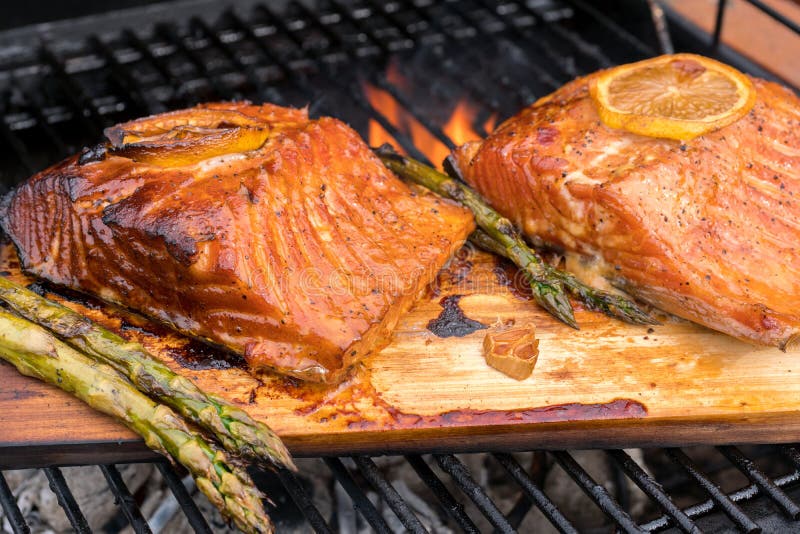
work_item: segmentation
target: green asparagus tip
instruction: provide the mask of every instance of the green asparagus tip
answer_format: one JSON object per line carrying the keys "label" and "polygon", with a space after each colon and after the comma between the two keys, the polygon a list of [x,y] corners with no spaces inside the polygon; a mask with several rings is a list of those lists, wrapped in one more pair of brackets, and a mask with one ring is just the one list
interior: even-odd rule
{"label": "green asparagus tip", "polygon": [[537,303],[556,318],[574,329],[579,330],[580,328],[574,316],[574,312],[572,306],[561,285],[550,282],[531,281],[534,290],[533,294]]}

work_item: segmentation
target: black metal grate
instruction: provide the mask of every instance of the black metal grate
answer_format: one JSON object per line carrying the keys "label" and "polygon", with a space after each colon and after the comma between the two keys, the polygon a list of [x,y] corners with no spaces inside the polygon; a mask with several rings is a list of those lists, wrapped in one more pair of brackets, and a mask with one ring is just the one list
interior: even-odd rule
{"label": "black metal grate", "polygon": [[[780,455],[791,466],[787,475],[769,478],[736,447],[719,447],[718,451],[746,476],[751,483],[726,495],[716,484],[713,473],[707,475],[680,449],[657,450],[675,467],[682,482],[663,486],[624,451],[612,450],[605,453],[612,465],[637,485],[652,502],[651,520],[640,522],[631,516],[617,485],[615,496],[593,479],[571,453],[564,451],[540,452],[543,458],[549,455],[606,516],[621,532],[658,532],[676,530],[687,532],[776,532],[797,530],[800,471],[796,470],[799,452],[793,447],[766,450],[769,459]],[[495,453],[486,459],[501,467],[518,484],[520,499],[511,510],[501,510],[458,457],[451,454],[424,456],[412,455],[404,457],[429,492],[430,503],[455,526],[466,532],[479,532],[476,524],[480,515],[498,532],[515,532],[532,507],[537,507],[558,532],[579,532],[564,511],[544,493],[542,484],[509,453]],[[373,492],[392,510],[406,531],[427,532],[412,509],[369,457],[357,456],[349,458],[325,458],[324,463],[352,501],[352,506],[375,532],[394,531],[368,494]],[[282,470],[275,473],[257,473],[256,480],[278,479],[285,493],[317,533],[337,531],[315,506],[299,475]],[[151,532],[148,523],[114,465],[101,465],[101,469],[124,518],[137,534]],[[157,466],[192,527],[198,532],[212,532],[177,473],[166,462],[158,461]],[[91,531],[60,470],[51,466],[44,469],[51,487],[76,533]],[[14,533],[30,532],[4,477],[0,472],[0,502]],[[692,482],[709,498],[683,508],[678,507],[670,494],[670,485],[685,493]],[[279,501],[275,485],[270,485],[272,499]],[[280,518],[287,511],[276,508],[272,513]]]}
{"label": "black metal grate", "polygon": [[[576,76],[597,69],[642,58],[673,47],[710,54],[760,76],[775,77],[719,44],[718,35],[699,34],[668,11],[665,17],[653,2],[639,2],[652,26],[639,35],[589,1],[421,0],[359,0],[345,5],[329,0],[312,7],[292,1],[277,12],[266,4],[222,11],[213,1],[198,2],[192,15],[152,25],[146,11],[128,12],[122,24],[107,16],[108,32],[85,32],[56,25],[68,37],[42,40],[31,31],[0,37],[0,185],[4,188],[99,139],[103,127],[134,117],[216,99],[248,99],[288,105],[309,105],[311,113],[340,116],[365,135],[370,120],[377,122],[410,154],[425,159],[408,134],[398,129],[363,96],[364,80],[388,93],[442,145],[455,146],[442,129],[457,99],[464,96],[479,109],[474,126],[479,133],[489,116],[505,117]],[[735,447],[721,447],[723,465],[734,466],[749,481],[740,489],[720,489],[709,465],[699,467],[683,449],[648,451],[666,464],[657,478],[623,451],[606,451],[617,477],[616,494],[599,484],[568,451],[536,452],[534,464],[556,463],[620,531],[628,532],[772,531],[800,529],[796,487],[800,476],[800,452],[794,447],[754,449],[749,457]],[[454,453],[404,457],[451,526],[474,533],[483,519],[499,532],[513,532],[535,506],[559,532],[577,532],[566,511],[545,493],[542,478],[504,452],[486,457],[518,485],[519,496],[512,509],[502,510]],[[367,493],[374,492],[391,509],[401,525],[412,533],[425,531],[421,521],[372,458],[325,458],[325,463],[365,522],[378,533],[392,530]],[[280,471],[258,475],[286,494],[316,532],[335,532],[334,524],[315,507],[301,476]],[[100,466],[123,516],[136,533],[151,529],[114,465]],[[196,532],[212,532],[176,471],[160,460],[156,465]],[[75,531],[89,532],[86,521],[59,468],[47,467],[44,474]],[[0,471],[0,503],[14,532],[28,532],[14,497]],[[645,517],[632,517],[623,483],[627,477],[638,486],[658,512]],[[752,457],[781,458],[782,474],[768,476]],[[392,81],[386,70],[392,63],[412,82],[406,86]],[[700,496],[688,505],[686,495]],[[719,22],[726,3],[721,1]]]}

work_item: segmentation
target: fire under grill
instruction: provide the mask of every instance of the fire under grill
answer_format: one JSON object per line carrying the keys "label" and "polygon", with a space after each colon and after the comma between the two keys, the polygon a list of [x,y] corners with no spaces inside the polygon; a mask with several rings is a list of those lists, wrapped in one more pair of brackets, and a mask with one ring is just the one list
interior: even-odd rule
{"label": "fire under grill", "polygon": [[[526,2],[479,0],[432,2],[423,0],[338,2],[330,0],[316,4],[239,2],[234,10],[205,1],[155,6],[55,23],[46,28],[13,30],[0,34],[0,186],[4,191],[36,171],[100,139],[103,128],[128,119],[213,100],[245,99],[308,107],[312,115],[333,115],[347,121],[373,143],[389,140],[414,157],[437,164],[446,151],[473,136],[484,136],[494,124],[578,75],[675,49],[715,56],[755,75],[777,78],[719,43],[726,1],[720,0],[716,32],[705,34],[651,2],[622,2],[626,16],[601,11],[591,1],[530,0]],[[800,526],[800,450],[792,446],[765,446],[594,451],[415,455],[303,459],[299,475],[284,471],[256,473],[256,480],[275,502],[270,509],[280,530],[328,532],[373,531],[529,531],[720,532],[796,531]],[[44,476],[68,523],[76,532],[91,532],[85,506],[72,494],[57,456],[44,456],[39,461],[16,466],[0,459],[0,496],[6,529],[19,534],[31,531],[8,480],[19,478],[13,468],[34,467],[25,477]],[[143,496],[131,491],[120,472],[132,464],[98,465],[118,512],[101,529],[116,532],[128,527],[138,533],[162,530],[158,513],[144,512]],[[151,461],[164,489],[164,502],[183,513],[188,526],[198,532],[216,531],[194,499],[192,482],[160,459]],[[799,27],[761,2],[750,2],[798,33]],[[601,517],[589,525],[584,507]]]}

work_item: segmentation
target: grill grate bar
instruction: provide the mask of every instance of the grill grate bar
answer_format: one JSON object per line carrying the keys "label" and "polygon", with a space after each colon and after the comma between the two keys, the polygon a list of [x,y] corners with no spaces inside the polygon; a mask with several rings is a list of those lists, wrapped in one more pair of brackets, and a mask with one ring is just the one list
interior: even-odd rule
{"label": "grill grate bar", "polygon": [[[588,64],[586,70],[611,67],[614,63],[598,46],[591,44],[581,37],[580,33],[569,30],[556,21],[551,23],[544,20],[541,14],[529,6],[525,1],[517,3],[526,14],[534,17],[538,25],[546,34],[555,36],[570,44],[571,47],[581,55],[594,63],[590,67]],[[485,4],[488,0],[477,0]]]}
{"label": "grill grate bar", "polygon": [[259,13],[272,24],[293,43],[296,49],[300,51],[302,55],[311,57],[318,60],[323,59],[321,51],[313,48],[305,50],[303,41],[286,23],[282,17],[277,15],[266,5],[260,4],[255,7],[255,11]]}
{"label": "grill grate bar", "polygon": [[[711,500],[691,508],[684,510],[687,516],[692,517],[707,513],[717,506],[735,523],[740,530],[749,534],[754,534],[761,531],[757,524],[751,520],[737,504],[735,500],[723,493],[721,489],[702,473],[700,469],[681,449],[665,449],[666,456],[674,462],[680,465],[687,473],[694,480],[709,494]],[[659,529],[666,525],[666,521],[662,521],[662,517],[645,525],[645,529],[650,531]],[[663,522],[664,526],[658,526]]]}
{"label": "grill grate bar", "polygon": [[760,0],[744,0],[746,1],[760,10],[778,22],[787,27],[800,36],[800,25],[791,19],[787,17],[767,4]]}
{"label": "grill grate bar", "polygon": [[[391,55],[391,52],[383,40],[376,37],[372,31],[363,24],[362,19],[355,18],[346,7],[333,0],[330,3],[338,9],[337,13],[353,25],[359,31],[366,36],[371,43],[380,49],[385,56]],[[348,55],[354,59],[358,59],[356,51],[351,47],[346,46],[341,36],[320,20],[311,13],[305,5],[295,2],[299,9],[308,16],[309,20],[329,39],[345,50]],[[384,76],[380,75],[377,81],[377,85],[391,94],[402,106],[407,107],[407,103],[403,97],[397,91],[395,87],[386,81]],[[432,131],[433,126],[426,119],[424,122],[420,121],[427,130]]]}
{"label": "grill grate bar", "polygon": [[146,520],[143,516],[139,508],[116,467],[113,465],[99,465],[100,469],[105,477],[110,488],[130,525],[137,534],[151,534],[152,532]]}
{"label": "grill grate bar", "polygon": [[20,510],[17,502],[7,483],[7,481],[0,470],[0,503],[10,524],[13,534],[29,534],[30,530]]}
{"label": "grill grate bar", "polygon": [[800,450],[797,449],[796,446],[783,446],[783,452],[791,461],[797,468],[800,468]]}
{"label": "grill grate bar", "polygon": [[[575,69],[568,66],[567,62],[563,61],[563,55],[554,51],[547,39],[530,39],[530,27],[522,28],[511,20],[509,15],[501,16],[495,6],[486,9],[492,18],[502,24],[507,31],[517,38],[516,42],[535,49],[536,58],[543,61],[544,65],[533,63],[534,69],[540,79],[554,91],[564,83],[555,79],[551,74],[551,70],[560,72],[562,79],[566,80],[577,76]],[[449,11],[458,15],[473,26],[479,34],[490,37],[490,34],[470,10],[456,10],[452,4],[448,4]],[[485,7],[487,3],[475,0]]]}
{"label": "grill grate bar", "polygon": [[528,474],[510,454],[504,453],[495,453],[494,456],[501,465],[515,480],[550,522],[563,534],[576,534],[578,532],[572,524],[561,512],[558,508],[540,488]]}
{"label": "grill grate bar", "polygon": [[14,152],[19,162],[29,175],[36,171],[36,166],[33,161],[32,157],[26,146],[9,127],[5,120],[0,117],[0,132]]}
{"label": "grill grate bar", "polygon": [[309,100],[313,100],[314,94],[313,90],[309,87],[307,81],[301,78],[291,69],[287,63],[282,60],[265,44],[263,40],[258,38],[250,27],[232,10],[228,10],[225,15],[233,24],[236,30],[241,31],[245,37],[256,45],[259,50],[266,58],[268,62],[278,67],[284,77],[288,80]]}
{"label": "grill grate bar", "polygon": [[516,532],[513,527],[480,485],[475,482],[466,466],[461,462],[452,454],[435,454],[433,456],[439,466],[452,477],[453,480],[459,487],[475,504],[482,513],[499,532],[507,533]]}
{"label": "grill grate bar", "polygon": [[167,462],[159,461],[156,465],[165,482],[175,497],[190,525],[194,530],[196,534],[212,534],[211,529],[207,522],[181,480],[173,468]]}
{"label": "grill grate bar", "polygon": [[464,511],[464,507],[455,499],[446,487],[422,458],[421,456],[415,455],[409,455],[405,458],[420,478],[434,494],[444,507],[446,511],[467,534],[480,534],[478,528]]}
{"label": "grill grate bar", "polygon": [[140,84],[131,75],[128,70],[121,65],[113,52],[108,45],[97,36],[91,36],[89,41],[92,46],[100,55],[104,60],[109,69],[112,78],[115,79],[123,93],[133,105],[133,107],[139,111],[139,115],[144,114],[154,114],[166,111],[166,108],[161,103],[154,99],[145,98],[143,90]]}
{"label": "grill grate bar", "polygon": [[[333,85],[341,89],[343,94],[348,95],[356,105],[365,111],[385,129],[411,156],[424,162],[430,163],[424,154],[419,150],[408,136],[392,125],[386,117],[372,106],[362,97],[358,97],[362,92],[360,87],[354,86],[348,86],[323,72],[325,79]],[[270,21],[274,23],[277,29],[290,38],[296,47],[302,48],[302,42],[293,31],[288,28],[281,18],[276,16],[265,6],[260,5],[256,8],[263,13]],[[300,80],[301,86],[308,86],[304,80]],[[255,38],[267,51],[268,49],[261,41]],[[297,78],[293,76],[291,81],[298,82]],[[274,57],[270,50],[269,55]]]}
{"label": "grill grate bar", "polygon": [[370,500],[357,484],[339,458],[324,458],[325,462],[328,466],[337,480],[350,497],[355,509],[360,512],[370,525],[379,533],[390,533],[391,531],[388,525]]}
{"label": "grill grate bar", "polygon": [[778,507],[789,517],[796,520],[800,517],[800,507],[768,477],[757,467],[753,461],[745,456],[737,447],[731,446],[722,446],[717,448],[721,453],[753,482],[762,491],[773,500]]}
{"label": "grill grate bar", "polygon": [[74,78],[67,73],[62,62],[56,55],[44,42],[40,47],[40,53],[42,58],[54,74],[56,80],[62,88],[67,98],[71,101],[79,119],[84,125],[88,133],[93,134],[97,131],[103,129],[107,124],[99,111]]}
{"label": "grill grate bar", "polygon": [[57,152],[58,156],[62,158],[68,156],[71,150],[63,141],[50,124],[42,112],[40,102],[38,102],[38,95],[35,95],[32,102],[26,108],[37,122],[37,126],[43,131],[50,142]]}
{"label": "grill grate bar", "polygon": [[727,0],[718,0],[715,22],[711,48],[716,50],[719,46],[721,41],[721,35],[724,19],[724,15],[727,10]]}
{"label": "grill grate bar", "polygon": [[198,17],[195,17],[190,20],[192,26],[200,31],[208,38],[212,45],[222,52],[226,58],[238,71],[243,73],[248,82],[262,99],[279,104],[285,104],[285,101],[278,91],[271,91],[260,82],[252,66],[244,64],[235,52],[229,45],[225,44],[213,30],[209,28],[205,21]]}
{"label": "grill grate bar", "polygon": [[[426,19],[447,41],[453,44],[457,49],[461,47],[459,39],[439,24],[436,17],[430,17],[412,0],[403,0],[404,4],[412,7],[415,12]],[[520,105],[526,105],[534,100],[535,96],[526,86],[510,84],[505,77],[495,80],[506,90],[515,95],[515,98]],[[451,58],[446,56],[442,58],[441,64],[447,71],[448,75],[457,79],[466,78],[463,72],[459,72],[458,68],[454,64]],[[472,82],[473,86],[477,82]],[[496,100],[493,96],[491,100]]]}
{"label": "grill grate bar", "polygon": [[[450,76],[463,81],[465,87],[471,96],[481,103],[487,108],[493,112],[498,112],[500,104],[495,93],[487,91],[486,84],[477,83],[472,77],[463,75],[464,73],[457,70],[450,58],[442,56],[440,64],[441,68]],[[368,0],[369,4],[373,10],[378,11],[388,20],[393,23],[398,30],[407,38],[413,40],[412,34],[408,31],[407,27],[398,20],[394,12],[388,10],[385,4],[376,0]],[[527,103],[516,91],[515,98],[520,105]],[[441,33],[449,43],[454,43],[454,39],[448,34],[442,31]],[[418,9],[415,5],[413,9]]]}
{"label": "grill grate bar", "polygon": [[195,51],[186,46],[185,39],[178,35],[174,28],[166,24],[157,24],[156,29],[157,35],[166,42],[176,47],[189,61],[201,76],[203,80],[209,83],[214,93],[218,96],[228,100],[240,98],[240,96],[225,86],[216,76],[211,73],[203,60],[198,55]]}
{"label": "grill grate bar", "polygon": [[456,144],[441,129],[430,122],[423,114],[414,112],[415,107],[405,96],[400,93],[394,85],[389,82],[383,74],[378,74],[375,80],[377,86],[386,91],[399,103],[402,108],[410,112],[418,122],[424,126],[426,130],[433,135],[452,150],[456,148]]}
{"label": "grill grate bar", "polygon": [[[356,56],[358,55],[354,48],[343,41],[343,39],[318,17],[313,14],[309,8],[300,2],[294,1],[291,5],[305,16],[307,21],[310,21],[328,40],[332,47],[344,50],[349,53]],[[360,31],[366,35],[373,44],[380,48],[385,56],[390,53],[386,45],[380,40],[376,41],[371,35],[365,32],[361,23],[352,17],[345,7],[331,0],[331,5],[337,9],[337,14],[344,17]],[[317,57],[320,57],[320,52],[317,52]]]}
{"label": "grill grate bar", "polygon": [[[428,131],[450,149],[454,149],[457,145],[441,129],[430,122],[425,115],[414,110],[415,106],[387,79],[385,74],[379,72],[374,79],[377,86],[386,91]],[[373,31],[368,28],[360,21],[364,20],[353,16],[346,7],[342,6],[337,2],[332,2],[341,10],[341,15],[345,18],[369,39],[373,43],[382,49],[386,55],[390,53],[381,39],[374,35]],[[316,19],[312,17],[316,25],[336,42],[343,42],[340,36],[336,34]],[[526,91],[520,98],[525,102],[534,100],[533,95]],[[409,151],[416,158],[426,162],[428,158],[420,158],[414,146],[414,152]],[[476,31],[485,34],[478,24],[471,24]],[[450,39],[456,40],[449,33],[441,29],[443,35]],[[462,21],[471,22],[462,16]],[[430,19],[435,25],[435,18]],[[409,147],[404,147],[408,152]],[[351,50],[349,55],[353,55]],[[458,81],[462,79],[457,77]],[[552,82],[557,86],[556,82]]]}
{"label": "grill grate bar", "polygon": [[[532,82],[538,90],[549,93],[556,89],[561,85],[549,72],[537,62],[526,61],[526,66],[532,71],[536,72],[536,76]],[[536,100],[535,92],[530,90],[527,84],[516,83],[507,76],[503,75],[496,80],[501,88],[506,91],[515,93],[519,102],[523,105],[527,105]],[[470,25],[470,27],[475,29],[476,33],[485,37],[489,40],[493,38],[493,35],[484,29],[482,25],[475,21],[467,18],[464,14],[457,10],[450,4],[446,4],[448,11],[459,17]],[[518,31],[512,23],[505,26],[513,32]],[[463,75],[456,74],[456,78],[460,79]],[[502,19],[497,19],[504,23]]]}
{"label": "grill grate bar", "polygon": [[655,33],[658,39],[659,43],[660,52],[664,54],[673,54],[675,50],[667,24],[667,20],[664,11],[658,3],[654,0],[647,0],[648,7],[650,12],[653,23]]}
{"label": "grill grate bar", "polygon": [[318,509],[314,505],[312,501],[303,488],[296,476],[290,471],[284,468],[277,468],[275,471],[279,479],[297,507],[298,507],[314,530],[318,534],[332,534],[333,531]]}
{"label": "grill grate bar", "polygon": [[[465,14],[465,10],[458,10],[450,3],[445,4],[448,11],[454,15],[459,17],[479,34],[490,39],[494,36],[486,30],[482,24]],[[536,63],[529,62],[530,67],[537,73],[537,79],[547,86],[550,91],[557,89],[562,84],[554,78],[546,68]],[[512,33],[520,35],[522,34],[514,24],[506,24],[504,20],[498,17],[494,17],[498,20]],[[528,45],[532,44],[536,45],[535,41],[531,41]],[[547,57],[546,50],[543,54]],[[517,89],[522,91],[522,88]]]}
{"label": "grill grate bar", "polygon": [[623,509],[619,505],[604,487],[596,482],[591,477],[575,460],[567,451],[553,451],[552,453],[558,463],[593,501],[627,533],[639,533],[644,532],[632,519],[628,513]]}
{"label": "grill grate bar", "polygon": [[91,530],[62,473],[60,469],[53,467],[43,469],[48,480],[50,488],[56,496],[59,504],[64,511],[70,523],[77,533],[90,533]]}
{"label": "grill grate bar", "polygon": [[[737,503],[752,500],[763,494],[755,484],[752,484],[725,496],[733,502]],[[715,504],[711,499],[684,509],[684,513],[691,518],[695,518],[706,515],[715,510]],[[800,472],[794,471],[793,473],[774,479],[775,485],[780,488],[796,485],[800,480]],[[669,519],[665,516],[650,522],[646,526],[649,531],[664,529],[669,523]],[[754,524],[756,533],[761,532],[761,527]],[[740,529],[744,532],[749,532],[745,529]]]}
{"label": "grill grate bar", "polygon": [[352,458],[359,470],[366,479],[381,495],[385,501],[394,512],[403,524],[410,532],[419,533],[426,533],[428,532],[405,501],[388,481],[381,474],[377,466],[369,457],[363,456],[354,456]]}
{"label": "grill grate bar", "polygon": [[[541,488],[544,484],[547,473],[547,457],[545,451],[533,451],[529,468],[522,471],[533,480],[537,487]],[[522,491],[519,496],[513,507],[506,515],[512,525],[518,529],[523,522],[533,506],[534,502],[525,491]]]}
{"label": "grill grate bar", "polygon": [[522,492],[512,507],[506,515],[507,519],[514,529],[518,530],[520,526],[531,509],[533,505],[532,501],[525,492]]}
{"label": "grill grate bar", "polygon": [[657,503],[659,507],[671,517],[679,528],[685,532],[694,533],[699,533],[699,528],[695,524],[684,512],[679,509],[664,491],[662,486],[643,470],[628,454],[621,450],[612,450],[607,452],[618,464],[630,479],[634,481],[641,490]]}
{"label": "grill grate bar", "polygon": [[[313,49],[309,50],[305,50],[302,38],[297,35],[297,33],[288,27],[283,18],[277,15],[265,5],[259,4],[255,9],[274,25],[281,34],[287,37],[298,51],[305,56],[310,56],[320,61],[324,66],[324,61],[321,52]],[[308,89],[308,97],[316,97],[316,93],[309,84],[305,75],[301,77],[293,76],[293,81],[301,81],[304,87]],[[346,94],[348,93],[348,88],[342,86],[341,82],[333,76],[328,76],[325,72],[321,72],[327,81],[339,88],[343,89]],[[265,50],[269,50],[267,46],[256,36],[256,40],[262,44]],[[269,55],[285,65],[285,63],[279,59],[270,51]],[[287,65],[284,69],[292,73],[296,72]]]}
{"label": "grill grate bar", "polygon": [[123,39],[147,61],[156,71],[165,83],[166,82],[173,89],[173,96],[179,95],[181,91],[181,82],[176,77],[172,75],[167,66],[157,57],[153,54],[149,46],[133,31],[129,29],[125,29],[122,33]]}
{"label": "grill grate bar", "polygon": [[566,0],[572,5],[602,25],[606,27],[609,38],[619,38],[645,56],[651,56],[656,55],[654,50],[624,28],[596,8],[595,5],[585,2],[585,0]]}
{"label": "grill grate bar", "polygon": [[[376,110],[363,99],[358,97],[362,90],[358,87],[348,87],[332,77],[325,75],[326,80],[335,86],[341,89],[344,94],[349,95],[352,101],[371,116],[385,130],[392,136],[405,151],[421,161],[427,161],[424,154],[418,149],[407,135],[394,127],[384,115]],[[274,62],[294,85],[310,100],[314,99],[313,93],[304,77],[299,76],[285,63],[275,56],[266,44],[254,34],[236,14],[230,11],[227,15],[233,19],[240,28],[247,29],[246,34],[270,60]],[[296,47],[301,48],[303,44],[297,37],[283,22],[281,18],[277,17],[264,6],[258,6],[259,10],[270,20],[274,22],[279,31],[289,37]]]}
{"label": "grill grate bar", "polygon": [[408,154],[419,161],[428,165],[432,165],[432,162],[420,151],[409,137],[391,124],[391,122],[380,112],[370,105],[364,102],[360,99],[354,99],[360,106],[365,108],[372,118],[378,122],[398,143]]}

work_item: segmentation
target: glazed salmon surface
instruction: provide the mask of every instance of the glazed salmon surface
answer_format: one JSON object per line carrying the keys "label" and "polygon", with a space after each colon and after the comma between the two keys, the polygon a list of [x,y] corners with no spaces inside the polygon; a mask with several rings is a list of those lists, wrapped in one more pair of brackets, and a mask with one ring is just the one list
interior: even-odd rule
{"label": "glazed salmon surface", "polygon": [[[219,129],[244,123],[269,136],[257,150],[220,154],[219,147],[205,148],[213,156],[191,163],[192,150],[183,150],[180,163],[172,166],[170,158],[146,162],[104,152],[96,157],[72,157],[32,177],[6,197],[0,222],[18,249],[23,268],[54,283],[92,294],[162,320],[180,331],[242,354],[253,369],[267,368],[313,381],[336,381],[351,364],[386,345],[401,314],[409,308],[474,226],[471,213],[447,200],[413,191],[384,167],[352,128],[333,118],[308,119],[305,111],[265,105],[222,103],[155,117],[151,121],[179,142],[182,135],[204,135],[207,117],[199,127],[191,117],[220,113]],[[156,153],[136,153],[142,157],[161,157]]]}
{"label": "glazed salmon surface", "polygon": [[636,135],[602,125],[587,89],[593,75],[573,81],[509,119],[484,141],[465,144],[455,152],[456,162],[464,178],[497,209],[521,227],[528,236],[599,260],[605,277],[656,307],[744,340],[783,347],[797,336],[800,325],[800,122],[800,102],[794,94],[774,83],[753,79],[758,99],[751,113],[731,125],[684,143]]}

